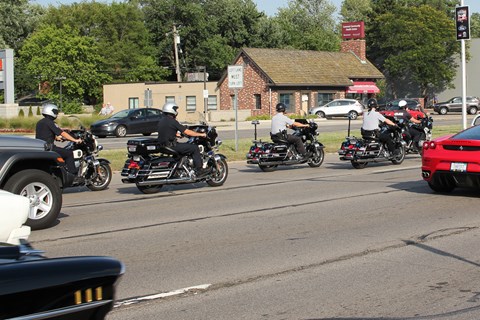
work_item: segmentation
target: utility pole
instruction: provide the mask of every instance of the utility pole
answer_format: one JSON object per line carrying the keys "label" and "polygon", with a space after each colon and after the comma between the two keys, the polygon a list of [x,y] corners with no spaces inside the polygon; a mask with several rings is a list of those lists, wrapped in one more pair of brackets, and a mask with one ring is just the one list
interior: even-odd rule
{"label": "utility pole", "polygon": [[59,93],[60,101],[60,109],[63,113],[63,109],[62,94],[62,80],[64,80],[67,78],[64,76],[60,76],[62,77],[56,77],[55,80],[59,80],[59,85],[60,89]]}
{"label": "utility pole", "polygon": [[178,34],[175,23],[173,26],[173,36],[174,44],[175,60],[176,66],[177,82],[181,82],[182,80],[179,62],[178,49],[179,44],[180,46],[180,37]]}

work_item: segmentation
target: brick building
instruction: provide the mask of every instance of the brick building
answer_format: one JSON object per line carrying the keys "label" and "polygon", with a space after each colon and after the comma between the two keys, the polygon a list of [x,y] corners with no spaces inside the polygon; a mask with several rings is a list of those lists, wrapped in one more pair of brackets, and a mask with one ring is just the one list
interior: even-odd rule
{"label": "brick building", "polygon": [[[315,106],[324,104],[334,99],[343,98],[352,98],[364,100],[379,92],[374,81],[384,78],[383,74],[371,63],[366,59],[365,40],[352,40],[342,42],[342,52],[307,51],[303,50],[269,49],[245,48],[241,50],[231,65],[244,65],[244,87],[238,91],[238,110],[251,110],[251,115],[271,115],[275,113],[275,105],[279,102],[285,103],[288,108],[287,112],[296,114],[307,113],[309,109]],[[232,110],[234,105],[235,92],[228,87],[227,74],[226,72],[217,84],[220,94],[220,101],[219,105],[221,110]]]}

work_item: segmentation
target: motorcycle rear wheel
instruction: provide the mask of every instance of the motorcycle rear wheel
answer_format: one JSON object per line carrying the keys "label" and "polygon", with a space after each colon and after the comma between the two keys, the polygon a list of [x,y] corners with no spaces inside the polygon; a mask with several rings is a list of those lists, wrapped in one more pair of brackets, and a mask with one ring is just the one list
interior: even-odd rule
{"label": "motorcycle rear wheel", "polygon": [[368,162],[358,162],[354,160],[351,160],[351,162],[352,166],[356,169],[361,169],[365,168],[368,164]]}
{"label": "motorcycle rear wheel", "polygon": [[102,163],[99,168],[99,172],[97,172],[97,176],[95,180],[93,180],[90,185],[89,183],[87,186],[91,191],[98,191],[105,190],[109,185],[111,181],[112,177],[112,171],[109,164],[107,163]]}
{"label": "motorcycle rear wheel", "polygon": [[264,172],[271,172],[275,171],[275,170],[277,167],[277,165],[262,165],[260,164],[258,165],[260,169]]}
{"label": "motorcycle rear wheel", "polygon": [[162,185],[138,185],[137,183],[136,187],[137,185],[138,190],[145,194],[151,194],[158,193],[161,189],[164,186]]}
{"label": "motorcycle rear wheel", "polygon": [[215,167],[213,169],[212,175],[211,176],[212,178],[206,181],[209,186],[215,187],[223,185],[226,180],[228,176],[228,165],[225,159],[222,159],[217,162],[217,166],[219,170]]}
{"label": "motorcycle rear wheel", "polygon": [[323,148],[317,148],[315,151],[315,153],[313,153],[311,158],[309,158],[308,163],[309,166],[312,167],[320,167],[324,160],[324,152]]}
{"label": "motorcycle rear wheel", "polygon": [[399,147],[400,151],[400,155],[397,156],[392,159],[391,162],[396,165],[397,165],[401,164],[404,160],[405,158],[405,154],[406,152],[404,147],[402,146]]}

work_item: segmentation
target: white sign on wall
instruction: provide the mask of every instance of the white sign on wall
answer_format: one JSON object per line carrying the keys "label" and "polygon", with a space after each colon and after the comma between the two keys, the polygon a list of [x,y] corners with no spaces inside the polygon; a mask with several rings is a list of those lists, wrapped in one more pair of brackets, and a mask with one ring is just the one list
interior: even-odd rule
{"label": "white sign on wall", "polygon": [[231,65],[233,66],[228,66],[228,87],[231,89],[239,89],[243,88],[243,66],[241,65]]}

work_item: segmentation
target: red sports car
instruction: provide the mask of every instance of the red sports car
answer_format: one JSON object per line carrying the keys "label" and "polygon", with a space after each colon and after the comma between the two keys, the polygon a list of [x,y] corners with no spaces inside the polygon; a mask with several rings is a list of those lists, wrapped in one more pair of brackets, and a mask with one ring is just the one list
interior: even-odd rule
{"label": "red sports car", "polygon": [[450,192],[457,187],[467,187],[480,188],[480,126],[474,126],[455,134],[442,137],[430,141],[426,141],[423,146],[422,167],[422,177],[427,182],[431,189],[437,192]]}

